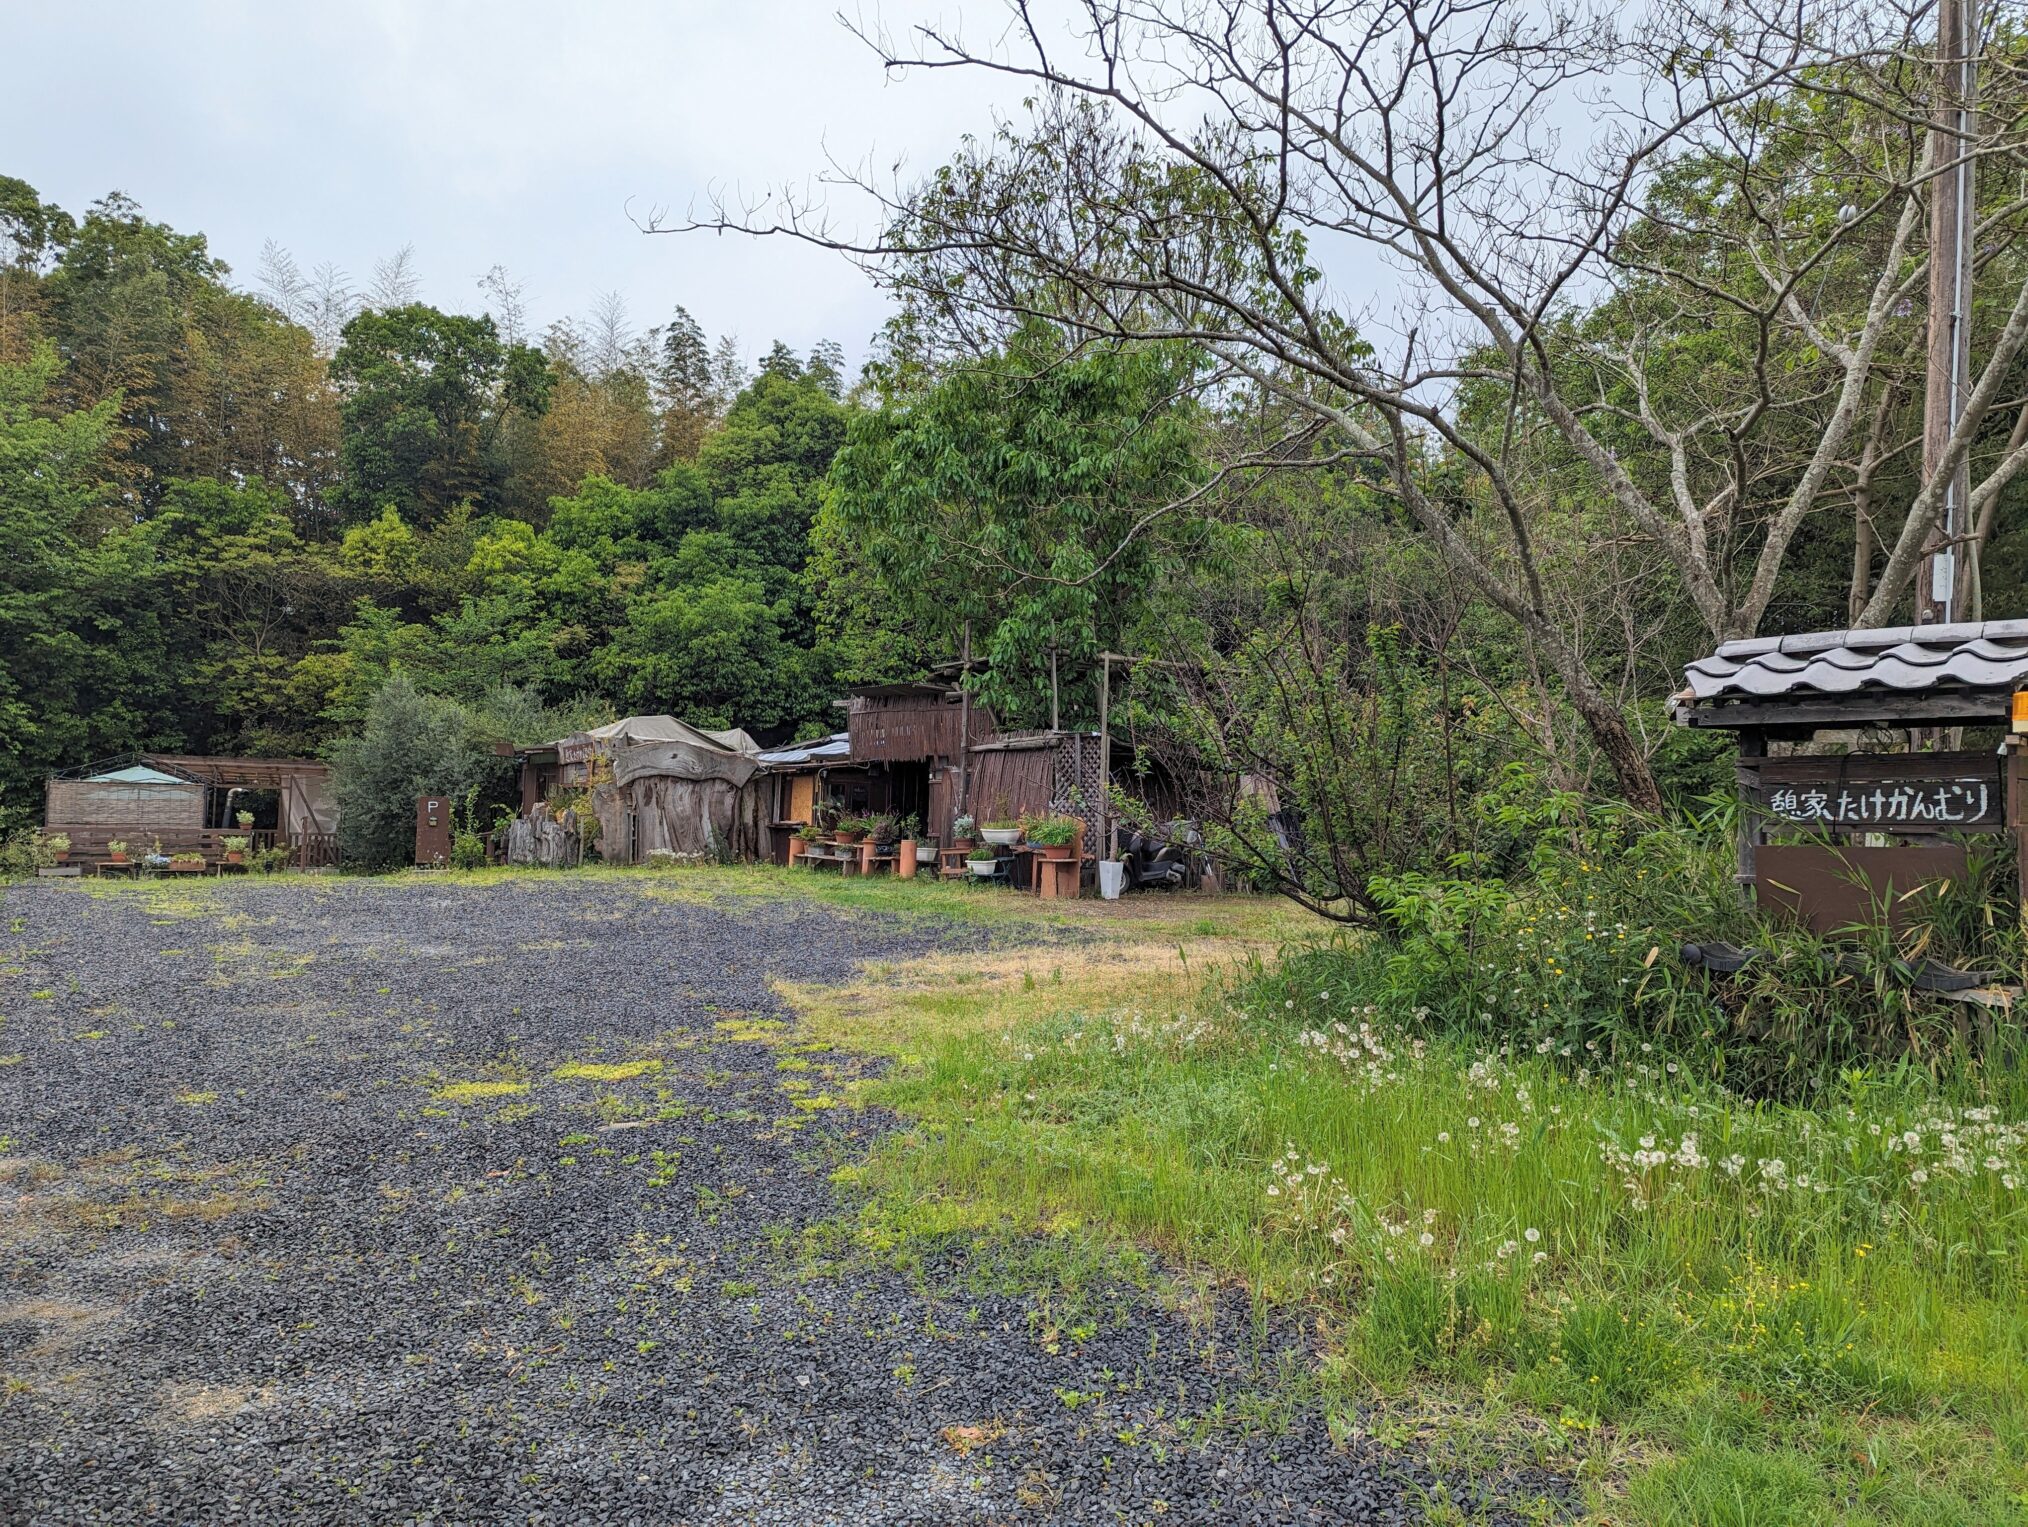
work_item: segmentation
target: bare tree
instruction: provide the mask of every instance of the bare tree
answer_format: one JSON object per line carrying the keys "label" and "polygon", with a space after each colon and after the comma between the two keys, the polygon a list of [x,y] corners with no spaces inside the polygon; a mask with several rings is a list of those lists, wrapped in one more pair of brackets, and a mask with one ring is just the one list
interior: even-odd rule
{"label": "bare tree", "polygon": [[317,350],[327,357],[336,351],[345,327],[359,311],[360,300],[345,271],[330,262],[323,262],[312,271],[306,301],[307,311],[304,321],[310,330]]}
{"label": "bare tree", "polygon": [[594,378],[605,380],[641,362],[640,345],[629,318],[624,297],[615,289],[598,294],[594,303],[590,324],[590,362]]}
{"label": "bare tree", "polygon": [[494,264],[477,283],[490,300],[490,310],[503,341],[510,345],[523,344],[528,331],[524,284],[512,278],[504,265]]}
{"label": "bare tree", "polygon": [[[1852,0],[1663,0],[1639,7],[1571,0],[1073,0],[1069,27],[1027,0],[1007,0],[1010,23],[983,47],[940,25],[860,33],[890,69],[985,70],[1032,91],[1033,122],[968,146],[919,186],[836,172],[883,204],[881,232],[857,237],[835,226],[820,194],[793,190],[662,226],[787,234],[854,255],[948,333],[991,340],[995,327],[1041,316],[1095,340],[1182,339],[1215,357],[1211,386],[1242,384],[1276,398],[1333,447],[1289,459],[1366,462],[1452,566],[1511,619],[1552,670],[1631,801],[1658,801],[1642,748],[1560,617],[1542,546],[1573,494],[1592,505],[1599,535],[1650,542],[1713,640],[1757,630],[1793,544],[1816,513],[1849,500],[1872,400],[1905,356],[1926,273],[1928,181],[1967,158],[1984,167],[2028,164],[2013,58],[1987,60],[1986,108],[1967,137],[1930,131],[1936,63],[1915,10]],[[1878,623],[1904,598],[1949,476],[1979,443],[2028,332],[2028,262],[1996,262],[2006,281],[1957,432],[1905,517],[1860,615]],[[1687,341],[1716,325],[1739,354],[1707,390]],[[1983,461],[1975,516],[2028,461],[2018,446]],[[2011,237],[2024,203],[1998,192],[1982,203],[1975,238]],[[1327,264],[1396,299],[1356,313]]]}
{"label": "bare tree", "polygon": [[289,251],[271,238],[264,241],[257,265],[256,278],[271,306],[284,317],[296,323],[303,320],[311,290]]}
{"label": "bare tree", "polygon": [[367,306],[383,310],[410,304],[419,300],[422,288],[420,275],[416,268],[413,243],[408,243],[376,264],[367,296]]}

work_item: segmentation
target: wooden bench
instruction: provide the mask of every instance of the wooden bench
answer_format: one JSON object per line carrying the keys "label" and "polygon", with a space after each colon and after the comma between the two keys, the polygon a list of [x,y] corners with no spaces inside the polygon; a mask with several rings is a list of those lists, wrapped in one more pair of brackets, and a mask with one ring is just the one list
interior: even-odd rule
{"label": "wooden bench", "polygon": [[804,842],[797,857],[815,869],[828,865],[835,865],[842,876],[857,872],[860,867],[860,849],[858,844],[845,844],[826,841]]}

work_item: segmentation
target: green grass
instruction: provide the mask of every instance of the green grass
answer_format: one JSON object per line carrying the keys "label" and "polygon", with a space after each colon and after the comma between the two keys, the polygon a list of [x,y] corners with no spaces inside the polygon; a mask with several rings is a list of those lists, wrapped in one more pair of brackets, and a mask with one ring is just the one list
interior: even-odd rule
{"label": "green grass", "polygon": [[1409,1040],[1379,1014],[1295,979],[1304,962],[1206,982],[1205,963],[1233,946],[1201,937],[1175,948],[1148,943],[942,962],[842,991],[797,993],[813,1033],[902,1057],[903,1064],[866,1094],[917,1125],[843,1176],[868,1190],[864,1231],[888,1248],[913,1238],[1089,1237],[1158,1249],[1187,1274],[1240,1281],[1261,1299],[1311,1307],[1326,1333],[1325,1391],[1401,1410],[1506,1416],[1511,1442],[1577,1470],[1604,1517],[1649,1522],[2013,1523],[2028,1520],[2028,1282],[2028,1130],[2011,1104],[1915,1079],[1848,1078],[1841,1095],[1807,1109],[1752,1104],[1672,1075],[1660,1053],[1613,1073]]}

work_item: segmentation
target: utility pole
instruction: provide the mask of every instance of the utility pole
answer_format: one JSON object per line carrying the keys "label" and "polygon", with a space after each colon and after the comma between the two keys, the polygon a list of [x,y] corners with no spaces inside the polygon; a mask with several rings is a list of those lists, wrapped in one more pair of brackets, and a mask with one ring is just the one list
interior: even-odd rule
{"label": "utility pole", "polygon": [[[1976,0],[1938,0],[1937,81],[1930,138],[1932,165],[1952,167],[1932,177],[1928,344],[1923,446],[1923,481],[1932,482],[1960,419],[1970,384],[1970,313],[1975,187],[1971,151],[1976,100]],[[1918,623],[1937,624],[1977,618],[1977,551],[1971,540],[1969,460],[1964,461],[1946,484],[1943,509],[1930,537],[1916,591]]]}

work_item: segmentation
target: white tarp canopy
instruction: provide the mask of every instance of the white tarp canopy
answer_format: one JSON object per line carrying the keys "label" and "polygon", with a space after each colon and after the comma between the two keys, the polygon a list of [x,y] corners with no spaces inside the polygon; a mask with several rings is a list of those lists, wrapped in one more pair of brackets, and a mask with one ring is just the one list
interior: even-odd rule
{"label": "white tarp canopy", "polygon": [[[753,772],[750,761],[742,771],[727,766],[738,761],[758,759],[759,747],[743,729],[706,730],[664,714],[631,716],[557,741],[555,745],[560,763],[580,763],[596,754],[612,759],[617,773],[625,755],[645,749],[644,766],[652,759],[687,760],[667,770],[691,778],[726,778],[739,785]],[[651,772],[651,766],[635,767],[634,773]]]}

